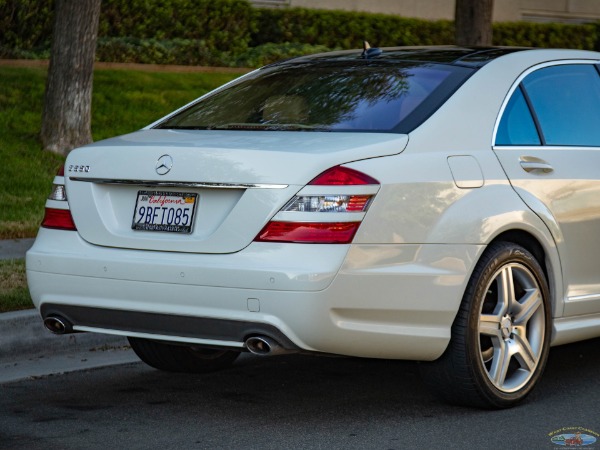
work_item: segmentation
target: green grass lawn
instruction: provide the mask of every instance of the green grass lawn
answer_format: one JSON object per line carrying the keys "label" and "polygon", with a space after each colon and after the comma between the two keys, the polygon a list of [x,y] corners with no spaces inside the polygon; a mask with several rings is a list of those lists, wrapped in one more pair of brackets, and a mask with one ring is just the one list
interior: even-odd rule
{"label": "green grass lawn", "polygon": [[33,306],[26,283],[25,266],[24,260],[0,260],[0,313],[10,311],[32,308]]}
{"label": "green grass lawn", "polygon": [[[62,157],[42,151],[39,136],[46,75],[46,69],[0,67],[0,158],[2,169],[0,180],[0,239],[34,237],[42,219],[45,200],[50,191],[53,177],[63,161]],[[194,73],[148,72],[121,70],[96,70],[94,77],[94,86],[92,116],[92,130],[94,141],[137,130],[208,91],[238,76],[231,73]],[[19,260],[0,261],[0,312],[31,308],[32,304],[26,284],[24,261]]]}
{"label": "green grass lawn", "polygon": [[[42,151],[39,137],[46,73],[46,69],[0,67],[0,159],[3,171],[0,180],[0,239],[34,237],[42,218],[45,199],[49,192],[54,174],[63,161],[61,157]],[[187,73],[147,72],[123,70],[96,70],[94,77],[94,87],[92,113],[92,130],[94,141],[134,131],[152,122],[206,92],[238,76],[230,73]]]}

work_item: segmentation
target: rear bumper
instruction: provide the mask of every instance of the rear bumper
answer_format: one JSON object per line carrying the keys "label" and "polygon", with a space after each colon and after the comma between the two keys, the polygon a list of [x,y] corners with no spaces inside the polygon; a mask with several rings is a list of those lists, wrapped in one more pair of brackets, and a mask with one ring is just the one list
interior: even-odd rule
{"label": "rear bumper", "polygon": [[306,351],[366,357],[424,360],[433,360],[443,352],[449,340],[451,327],[473,264],[484,247],[473,245],[314,245],[255,243],[240,252],[223,255],[188,254],[106,248],[88,244],[75,232],[41,229],[33,248],[27,253],[27,275],[33,302],[44,316],[63,311],[73,316],[74,329],[243,349],[243,338],[262,333],[283,341],[284,346]]}

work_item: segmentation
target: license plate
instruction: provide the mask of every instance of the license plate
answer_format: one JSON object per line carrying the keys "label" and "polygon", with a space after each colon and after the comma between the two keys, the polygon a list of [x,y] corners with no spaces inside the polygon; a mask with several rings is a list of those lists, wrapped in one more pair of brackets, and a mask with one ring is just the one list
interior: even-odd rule
{"label": "license plate", "polygon": [[197,202],[197,194],[193,193],[170,192],[158,191],[138,191],[135,209],[134,211],[132,229],[146,231],[155,231],[185,233],[191,233],[195,210]]}

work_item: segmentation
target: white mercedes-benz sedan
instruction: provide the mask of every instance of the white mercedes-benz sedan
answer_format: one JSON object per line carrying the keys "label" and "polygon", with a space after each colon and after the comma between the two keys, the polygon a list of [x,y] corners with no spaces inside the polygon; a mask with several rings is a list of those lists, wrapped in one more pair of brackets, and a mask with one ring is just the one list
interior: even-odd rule
{"label": "white mercedes-benz sedan", "polygon": [[447,401],[481,407],[506,408],[524,399],[541,377],[551,346],[600,336],[600,53],[571,50],[432,47],[371,49],[320,54],[277,63],[244,75],[139,131],[73,150],[55,179],[39,234],[26,259],[30,292],[47,328],[54,333],[95,332],[127,336],[137,355],[154,368],[183,372],[203,372],[228,367],[242,351],[266,356],[293,352],[422,361],[423,378]]}

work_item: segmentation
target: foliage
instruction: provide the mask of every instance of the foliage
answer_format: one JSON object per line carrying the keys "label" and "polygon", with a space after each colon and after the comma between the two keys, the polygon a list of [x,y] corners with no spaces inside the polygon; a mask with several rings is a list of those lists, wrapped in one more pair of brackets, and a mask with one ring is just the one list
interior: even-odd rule
{"label": "foliage", "polygon": [[[96,60],[104,62],[188,65],[226,67],[258,67],[281,60],[303,55],[326,52],[332,49],[322,45],[315,45],[291,43],[276,44],[270,43],[248,48],[243,52],[235,54],[227,52],[219,52],[209,49],[204,40],[179,39],[167,40],[133,38],[129,37],[121,38],[106,38],[99,38],[96,53]],[[38,51],[16,50],[4,53],[5,57],[17,59],[49,59],[49,48]]]}
{"label": "foliage", "polygon": [[367,40],[380,47],[403,45],[429,45],[452,44],[454,39],[454,29],[451,21],[429,21],[382,14],[373,14],[345,11],[337,11],[296,8],[282,9],[259,9],[256,14],[257,32],[252,34],[252,45],[259,45],[271,42],[279,43],[287,42],[322,45],[332,48],[339,47],[348,49],[360,47],[363,40]]}
{"label": "foliage", "polygon": [[183,39],[179,38],[168,40],[161,40],[152,38],[119,37],[115,38],[104,37],[99,39],[96,54],[97,61],[136,63],[172,64],[215,66],[231,66],[233,59],[228,52],[220,52],[211,47],[205,40],[193,39]]}
{"label": "foliage", "polygon": [[17,50],[38,52],[44,49],[49,49],[52,32],[54,0],[0,0],[0,58],[7,52]]}
{"label": "foliage", "polygon": [[[454,43],[454,24],[450,21],[429,21],[382,14],[295,8],[255,9],[247,0],[162,0],[158,2],[150,0],[103,0],[99,29],[98,59],[102,61],[233,66],[247,66],[254,67],[283,58],[329,49],[359,48],[364,39],[379,47],[402,45],[441,45]],[[47,58],[49,54],[54,0],[0,0],[0,58]],[[515,22],[517,23],[494,23],[494,45],[595,49],[600,49],[600,23],[576,25]]]}
{"label": "foliage", "polygon": [[[158,2],[150,0],[102,0],[99,28],[99,37],[120,38],[132,38],[141,40],[154,39],[161,41],[176,40],[202,40],[211,53],[219,52],[240,53],[247,49],[250,39],[250,35],[254,28],[254,10],[247,0],[165,0]],[[0,0],[0,57],[13,57],[26,56],[25,52],[46,53],[50,47],[54,7],[54,0]]]}
{"label": "foliage", "polygon": [[[45,199],[49,192],[53,177],[64,159],[48,152],[41,152],[39,141],[43,93],[45,84],[46,73],[45,69],[33,69],[0,67],[0,137],[0,158],[3,162],[3,175],[0,180],[0,239],[28,237],[34,236],[42,219]],[[101,139],[133,131],[148,124],[206,92],[234,78],[236,74],[214,73],[161,73],[115,70],[97,70],[95,74],[92,113],[92,132],[95,140]]]}
{"label": "foliage", "polygon": [[253,8],[247,0],[164,0],[160,2],[149,0],[103,0],[99,33],[99,37],[130,37],[144,39],[154,38],[160,40],[179,39],[202,40],[211,51],[234,53],[244,51],[248,45],[252,28]]}
{"label": "foliage", "polygon": [[[322,45],[332,48],[358,48],[364,39],[379,47],[403,45],[442,45],[454,43],[454,24],[449,21],[429,21],[389,15],[338,11],[330,11],[296,8],[288,9],[261,9],[256,11],[257,32],[253,33],[251,45],[259,45],[271,42],[279,43],[286,42]],[[547,23],[512,22],[510,23],[494,23],[493,28],[493,44],[503,46],[570,48],[591,50],[600,49],[600,23],[579,25]]]}
{"label": "foliage", "polygon": [[250,48],[245,52],[235,59],[235,66],[242,67],[259,67],[279,61],[299,56],[325,52],[332,50],[332,49],[322,45],[317,45],[289,43],[276,44],[272,43],[265,44]]}
{"label": "foliage", "polygon": [[493,31],[493,39],[494,45],[511,46],[537,47],[550,48],[568,48],[590,50],[600,50],[600,24],[592,24],[572,25],[553,23],[539,23],[511,22],[495,24]]}

